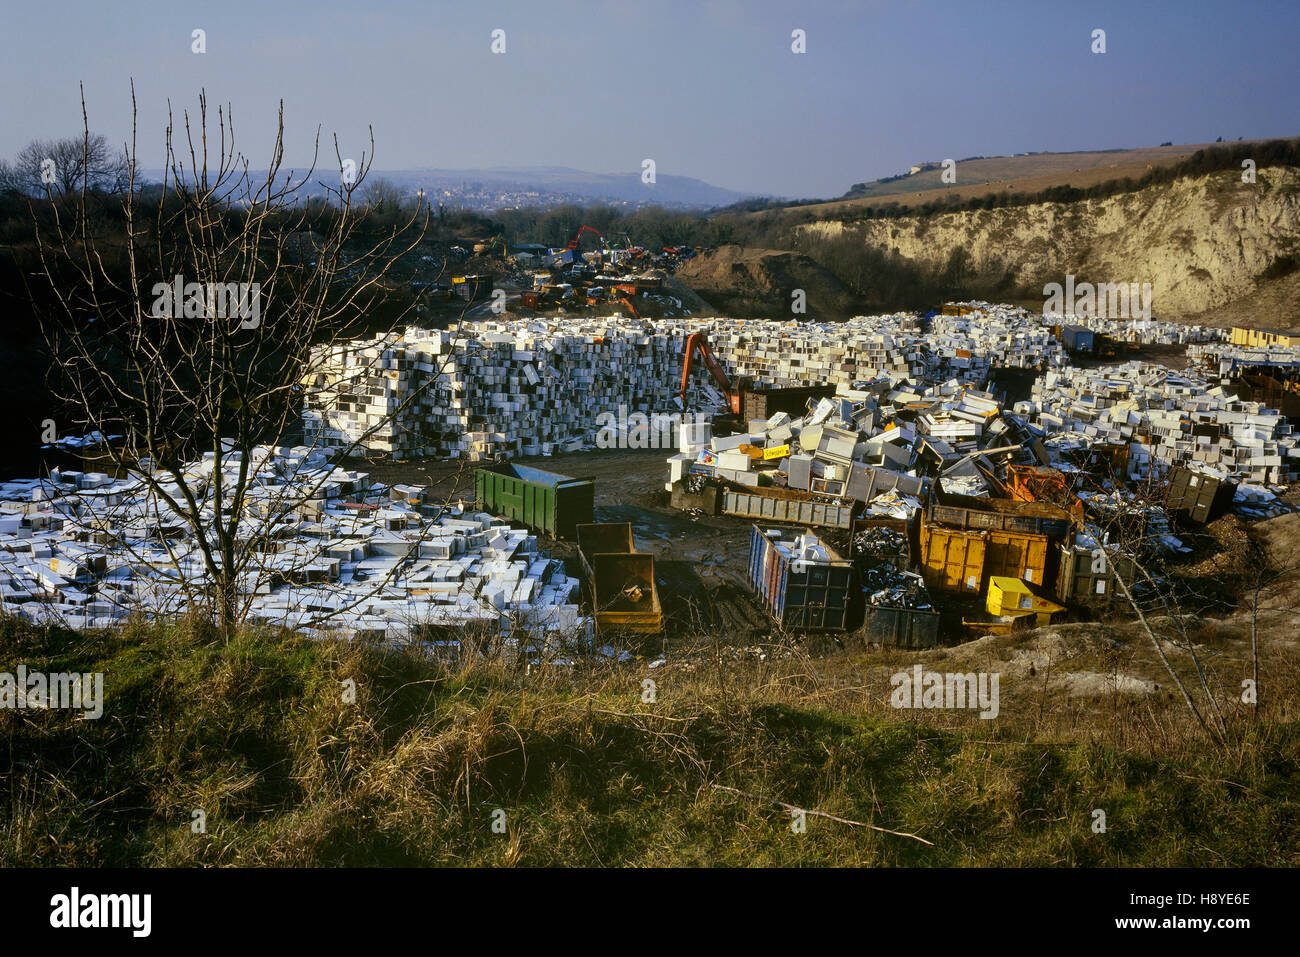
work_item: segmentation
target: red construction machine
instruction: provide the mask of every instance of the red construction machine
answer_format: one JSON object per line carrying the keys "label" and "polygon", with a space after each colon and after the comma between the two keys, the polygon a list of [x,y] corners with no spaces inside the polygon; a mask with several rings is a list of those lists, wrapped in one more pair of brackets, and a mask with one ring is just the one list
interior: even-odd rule
{"label": "red construction machine", "polygon": [[730,412],[739,417],[741,406],[741,397],[739,389],[734,389],[722,367],[717,360],[703,333],[693,333],[687,339],[683,370],[679,395],[684,409],[686,402],[686,397],[696,352],[699,352],[705,365],[722,391],[726,395]]}

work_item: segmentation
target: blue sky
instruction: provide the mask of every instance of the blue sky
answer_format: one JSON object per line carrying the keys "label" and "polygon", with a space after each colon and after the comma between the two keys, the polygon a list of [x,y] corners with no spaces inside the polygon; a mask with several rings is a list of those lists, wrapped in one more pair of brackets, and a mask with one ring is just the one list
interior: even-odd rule
{"label": "blue sky", "polygon": [[[655,158],[659,173],[693,176],[733,189],[792,196],[837,196],[854,183],[902,171],[913,162],[1038,150],[1096,149],[1300,134],[1299,2],[1255,2],[874,2],[870,0],[590,2],[563,0],[441,2],[297,0],[149,3],[132,0],[59,0],[13,5],[0,41],[0,156],[10,157],[32,138],[71,135],[81,129],[78,83],[84,81],[92,129],[121,144],[130,136],[130,80],[136,81],[142,166],[158,167],[167,108],[196,111],[200,88],[213,104],[232,104],[239,144],[256,163],[268,156],[278,101],[284,99],[289,162],[308,162],[317,125],[326,138],[338,133],[345,156],[358,156],[374,127],[378,169],[559,165],[604,172],[639,171],[642,158]],[[807,53],[791,53],[791,30],[806,30]],[[491,53],[491,31],[506,30],[506,54]],[[192,30],[206,30],[207,53],[191,53]],[[1091,32],[1105,29],[1107,53],[1091,53]]]}

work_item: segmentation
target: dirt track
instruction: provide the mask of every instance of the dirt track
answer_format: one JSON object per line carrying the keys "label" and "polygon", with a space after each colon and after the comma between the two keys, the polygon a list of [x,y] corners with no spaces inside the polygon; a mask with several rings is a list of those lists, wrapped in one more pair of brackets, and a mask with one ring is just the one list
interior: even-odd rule
{"label": "dirt track", "polygon": [[[637,550],[655,554],[657,578],[668,624],[665,639],[669,646],[688,637],[693,642],[720,640],[723,645],[746,646],[772,636],[773,623],[752,592],[747,576],[751,521],[724,516],[695,518],[667,505],[665,450],[595,450],[544,457],[521,458],[518,463],[595,481],[595,521],[632,523]],[[1180,572],[1195,578],[1217,614],[1230,614],[1242,579],[1252,560],[1246,545],[1245,523],[1231,514],[1202,530],[1184,530],[1182,534],[1198,551]],[[434,501],[472,501],[474,464],[427,459],[402,463],[380,462],[357,465],[378,481],[429,485]],[[1280,568],[1294,567],[1294,515],[1262,524],[1273,563]],[[544,539],[543,545],[554,557],[564,559],[572,575],[578,566],[574,543]],[[956,638],[964,605],[951,601],[946,604],[945,634]],[[1128,622],[1122,615],[1110,623],[1121,627]],[[655,653],[660,649],[647,644],[644,653]]]}
{"label": "dirt track", "polygon": [[[770,633],[772,623],[750,592],[746,577],[751,526],[748,520],[725,517],[696,518],[666,505],[667,452],[663,450],[596,450],[545,457],[520,458],[516,462],[576,477],[592,477],[595,481],[595,520],[601,522],[631,522],[637,549],[656,555],[656,572],[668,625],[668,641],[688,635],[721,634],[729,645],[754,641]],[[359,466],[378,481],[429,485],[436,500],[473,500],[473,464],[419,458],[405,463],[378,462]],[[548,540],[543,545],[556,557],[565,559],[572,574],[577,562],[573,543]]]}

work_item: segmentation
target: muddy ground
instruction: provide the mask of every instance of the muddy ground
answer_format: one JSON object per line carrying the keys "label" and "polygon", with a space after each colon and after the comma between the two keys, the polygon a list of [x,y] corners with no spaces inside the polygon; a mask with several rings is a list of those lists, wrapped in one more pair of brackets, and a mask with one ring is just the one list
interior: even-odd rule
{"label": "muddy ground", "polygon": [[[704,634],[722,636],[727,644],[747,644],[770,636],[772,623],[750,590],[746,573],[752,524],[747,520],[722,516],[697,518],[667,505],[667,453],[663,450],[596,450],[543,457],[523,457],[514,462],[576,477],[594,478],[596,522],[631,522],[637,550],[655,554],[659,589],[667,623],[667,643],[690,636],[694,641]],[[361,466],[374,480],[429,485],[435,501],[463,499],[468,504],[473,498],[473,464],[418,458],[404,463],[376,462]],[[574,544],[544,537],[543,546],[555,557],[564,559],[571,575],[578,566]]]}
{"label": "muddy ground", "polygon": [[[693,516],[667,505],[665,452],[661,450],[598,450],[521,459],[517,462],[570,476],[594,478],[596,522],[631,522],[637,549],[655,554],[659,589],[667,621],[666,642],[716,640],[734,647],[762,642],[775,636],[772,622],[750,588],[747,571],[752,522],[741,518]],[[1195,548],[1175,574],[1196,580],[1197,609],[1203,616],[1231,616],[1264,552],[1272,552],[1272,565],[1291,566],[1296,515],[1268,523],[1248,523],[1230,513],[1207,528],[1179,530],[1185,542]],[[379,482],[428,485],[434,501],[472,503],[474,464],[420,458],[402,463],[382,461],[358,465]],[[951,600],[942,604],[941,640],[948,645],[971,637],[961,626],[962,615],[979,611],[978,603],[963,605]],[[572,575],[578,566],[574,543],[544,538],[543,545],[554,557],[565,559]],[[1094,620],[1094,624],[1126,626],[1131,616],[1111,612],[1098,621],[1090,614],[1075,616]],[[821,529],[833,546],[846,553],[845,534]],[[1252,547],[1251,536],[1265,536],[1277,525],[1271,541]]]}

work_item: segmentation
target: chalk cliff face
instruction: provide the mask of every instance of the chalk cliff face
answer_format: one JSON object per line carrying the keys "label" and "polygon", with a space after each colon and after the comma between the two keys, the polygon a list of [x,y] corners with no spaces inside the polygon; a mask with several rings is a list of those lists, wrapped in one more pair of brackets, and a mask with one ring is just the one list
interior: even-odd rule
{"label": "chalk cliff face", "polygon": [[1074,203],[1040,203],[1027,206],[849,223],[831,219],[798,227],[812,237],[860,236],[864,243],[942,267],[956,249],[965,249],[971,269],[988,276],[1015,275],[1016,284],[1032,296],[1047,282],[1063,283],[1068,272],[1082,282],[1151,283],[1154,318],[1190,317],[1253,294],[1266,270],[1285,271],[1282,261],[1300,254],[1300,168],[1259,169],[1254,184],[1241,183],[1241,173],[1226,172],[1184,179],[1132,193]]}

